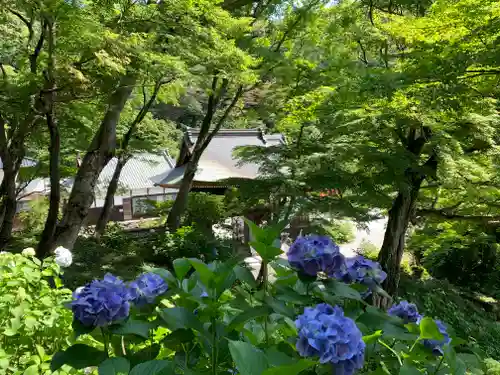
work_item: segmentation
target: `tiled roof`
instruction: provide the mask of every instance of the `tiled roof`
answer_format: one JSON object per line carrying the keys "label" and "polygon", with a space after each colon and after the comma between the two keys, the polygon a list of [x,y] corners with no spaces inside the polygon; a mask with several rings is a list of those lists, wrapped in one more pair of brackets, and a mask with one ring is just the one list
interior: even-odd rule
{"label": "tiled roof", "polygon": [[[243,165],[238,165],[238,160],[234,154],[235,147],[244,146],[260,146],[265,147],[271,145],[276,145],[284,142],[283,136],[279,134],[266,135],[257,129],[226,129],[218,132],[211,141],[201,157],[194,181],[213,182],[230,178],[257,178],[259,165],[247,163]],[[169,186],[175,186],[179,184],[182,179],[184,174],[185,166],[180,165],[171,171],[160,183],[160,185]],[[192,148],[196,141],[199,131],[192,129],[186,133],[183,146]]]}
{"label": "tiled roof", "polygon": [[[133,156],[125,165],[120,175],[118,196],[120,190],[125,191],[145,189],[154,187],[157,183],[164,179],[167,173],[171,171],[174,165],[172,160],[168,153],[159,154],[141,153]],[[117,159],[113,158],[106,166],[100,174],[96,187],[96,195],[100,195],[105,196],[107,188],[112,177],[116,167]]]}
{"label": "tiled roof", "polygon": [[[35,164],[37,164],[35,160],[28,158],[24,158],[21,164],[21,167],[32,167],[37,165]],[[1,158],[0,159],[0,169],[3,169],[3,164]]]}

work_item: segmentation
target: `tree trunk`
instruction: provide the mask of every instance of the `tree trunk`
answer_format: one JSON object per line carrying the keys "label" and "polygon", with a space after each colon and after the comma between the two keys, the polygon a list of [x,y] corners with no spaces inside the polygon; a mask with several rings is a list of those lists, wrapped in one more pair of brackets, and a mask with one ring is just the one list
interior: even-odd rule
{"label": "tree trunk", "polygon": [[400,190],[389,212],[388,221],[383,243],[379,254],[378,259],[382,267],[387,273],[387,277],[383,285],[384,290],[394,298],[397,294],[400,276],[400,265],[403,254],[405,242],[405,236],[417,199],[422,180],[418,180],[408,189]]}
{"label": "tree trunk", "polygon": [[162,86],[167,83],[172,81],[174,77],[169,80],[157,79],[153,92],[150,98],[143,106],[135,118],[130,125],[120,144],[121,153],[117,159],[117,164],[111,180],[108,186],[104,206],[102,210],[95,229],[96,238],[100,238],[104,234],[107,223],[108,223],[112,208],[114,207],[114,195],[117,190],[121,172],[130,157],[126,155],[129,143],[136,128],[142,121],[154,103]]}
{"label": "tree trunk", "polygon": [[50,192],[49,209],[45,224],[37,250],[37,257],[42,259],[48,255],[52,249],[53,241],[59,212],[60,200],[60,172],[59,168],[60,156],[60,137],[59,130],[56,124],[49,125],[50,139],[50,162],[49,166],[50,172]]}
{"label": "tree trunk", "polygon": [[9,241],[11,237],[16,209],[17,204],[16,195],[16,177],[21,163],[20,162],[13,166],[6,166],[4,163],[4,175],[2,184],[3,188],[1,193],[2,205],[1,210],[3,214],[3,219],[0,231],[0,249],[4,249]]}
{"label": "tree trunk", "polygon": [[179,228],[182,215],[185,211],[187,207],[188,203],[189,192],[190,192],[201,155],[201,153],[198,155],[193,154],[192,158],[186,165],[186,169],[174,203],[170,210],[167,220],[167,228],[172,232]]}
{"label": "tree trunk", "polygon": [[109,105],[100,127],[93,139],[77,173],[74,184],[61,221],[57,227],[54,244],[61,245],[72,250],[84,220],[93,201],[94,191],[97,180],[102,170],[112,157],[116,147],[116,127],[123,109],[133,90],[137,78],[132,74],[128,74],[120,80],[119,86],[111,96]]}
{"label": "tree trunk", "polygon": [[50,189],[49,208],[44,228],[42,232],[40,241],[37,247],[37,257],[42,259],[49,255],[52,249],[53,241],[58,218],[60,202],[60,171],[59,167],[60,161],[60,134],[54,111],[55,93],[55,79],[54,75],[55,61],[55,33],[53,19],[46,18],[48,46],[49,60],[46,78],[46,86],[48,93],[44,97],[47,111],[46,114],[46,121],[50,136],[50,143],[49,150],[50,160],[49,164],[50,176]]}
{"label": "tree trunk", "polygon": [[123,168],[129,159],[124,156],[118,157],[116,168],[113,175],[108,187],[105,199],[105,202],[98,220],[96,225],[95,232],[97,238],[100,238],[104,234],[106,226],[109,220],[112,210],[114,206],[114,196],[117,190],[120,176]]}

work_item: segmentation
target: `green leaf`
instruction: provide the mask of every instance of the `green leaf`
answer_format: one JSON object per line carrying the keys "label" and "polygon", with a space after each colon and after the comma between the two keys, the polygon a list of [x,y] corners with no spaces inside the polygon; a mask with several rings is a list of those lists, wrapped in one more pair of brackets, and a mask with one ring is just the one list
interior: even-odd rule
{"label": "green leaf", "polygon": [[267,369],[268,365],[265,354],[259,349],[248,343],[240,341],[229,341],[229,347],[231,355],[241,375],[260,375]]}
{"label": "green leaf", "polygon": [[154,326],[152,323],[148,322],[131,319],[128,319],[127,321],[121,324],[113,325],[109,327],[110,332],[114,334],[121,335],[134,335],[142,337],[148,340],[150,331]]}
{"label": "green leaf", "polygon": [[467,368],[465,364],[461,359],[457,358],[457,355],[454,349],[451,345],[446,345],[444,348],[444,359],[445,361],[448,365],[450,369],[452,375],[462,375],[466,374]]}
{"label": "green leaf", "polygon": [[244,222],[246,223],[249,228],[250,233],[250,237],[252,237],[257,241],[261,242],[264,238],[264,241],[266,237],[264,229],[261,228],[250,220],[246,218],[244,218]]}
{"label": "green leaf", "polygon": [[204,331],[202,323],[199,320],[192,312],[182,307],[175,307],[161,310],[159,314],[161,318],[165,321],[167,327],[173,330],[189,328],[202,332]]}
{"label": "green leaf", "polygon": [[125,358],[121,357],[116,357],[112,358],[109,358],[103,362],[98,366],[98,375],[117,375],[128,374],[130,370],[130,365],[129,361]]}
{"label": "green leaf", "polygon": [[172,374],[174,371],[174,366],[172,362],[165,360],[151,360],[137,365],[130,371],[130,375],[155,375],[163,373],[166,374]]}
{"label": "green leaf", "polygon": [[423,373],[420,371],[415,367],[408,363],[404,363],[403,366],[401,366],[399,373],[399,375],[420,375]]}
{"label": "green leaf", "polygon": [[236,276],[237,279],[247,284],[252,288],[254,288],[257,286],[256,281],[251,271],[246,267],[239,265],[238,265],[234,267],[234,272]]}
{"label": "green leaf", "polygon": [[190,270],[192,266],[189,260],[185,258],[178,258],[173,261],[173,265],[176,275],[179,280],[182,280],[189,271]]}
{"label": "green leaf", "polygon": [[132,367],[138,364],[146,361],[155,359],[159,354],[162,347],[158,344],[154,344],[150,346],[136,352],[127,354],[127,358],[130,362]]}
{"label": "green leaf", "polygon": [[361,301],[362,299],[360,293],[346,284],[332,279],[331,279],[325,283],[325,285],[329,291],[337,297],[357,300]]}
{"label": "green leaf", "polygon": [[39,368],[38,364],[36,364],[29,366],[23,373],[23,375],[38,375],[39,373]]}
{"label": "green leaf", "polygon": [[214,273],[210,270],[208,266],[200,260],[195,258],[190,258],[189,261],[191,264],[195,269],[202,283],[207,287],[211,287],[211,283],[214,277]]}
{"label": "green leaf", "polygon": [[92,326],[90,327],[83,325],[79,320],[75,319],[73,319],[72,326],[75,336],[75,338],[77,338],[81,335],[88,334],[92,332],[92,331],[96,328]]}
{"label": "green leaf", "polygon": [[273,311],[268,305],[263,305],[261,306],[257,306],[246,310],[232,319],[228,326],[228,332],[244,324],[248,321],[256,318],[268,315]]}
{"label": "green leaf", "polygon": [[285,305],[285,303],[274,298],[268,295],[265,299],[266,304],[267,304],[277,313],[290,318],[295,318],[296,314],[294,309],[289,307]]}
{"label": "green leaf", "polygon": [[251,241],[253,242],[249,242],[249,244],[262,258],[263,259],[269,262],[284,252],[279,248],[259,242]]}
{"label": "green leaf", "polygon": [[179,329],[174,331],[165,337],[161,342],[163,346],[176,351],[182,351],[182,344],[187,343],[193,341],[195,337],[191,329]]}
{"label": "green leaf", "polygon": [[81,369],[86,367],[97,366],[107,358],[106,353],[97,349],[84,344],[75,344],[64,351],[56,353],[53,357],[51,363],[51,371],[56,371],[64,365],[68,365],[76,369]]}
{"label": "green leaf", "polygon": [[444,339],[443,335],[441,334],[437,325],[433,319],[429,317],[424,317],[420,322],[419,326],[420,328],[420,338],[422,339],[426,339],[437,340],[439,341]]}
{"label": "green leaf", "polygon": [[363,341],[367,344],[373,343],[377,341],[382,335],[382,330],[379,330],[374,333],[370,335],[363,336]]}
{"label": "green leaf", "polygon": [[316,364],[316,362],[311,360],[302,359],[291,365],[287,365],[276,367],[270,368],[264,371],[261,375],[296,375],[303,371],[308,369]]}

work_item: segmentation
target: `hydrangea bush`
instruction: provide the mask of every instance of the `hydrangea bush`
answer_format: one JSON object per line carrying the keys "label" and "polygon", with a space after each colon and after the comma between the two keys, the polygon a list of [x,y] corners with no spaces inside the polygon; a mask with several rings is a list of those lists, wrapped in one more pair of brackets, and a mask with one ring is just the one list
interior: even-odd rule
{"label": "hydrangea bush", "polygon": [[[70,345],[72,314],[64,305],[71,297],[71,291],[62,287],[59,277],[60,273],[60,267],[52,258],[46,259],[43,263],[35,257],[35,249],[27,248],[20,254],[13,254],[5,252],[0,252],[0,375],[7,374],[51,374],[50,363],[53,354]],[[52,280],[55,286],[50,284],[48,280]]]}
{"label": "hydrangea bush", "polygon": [[395,304],[387,313],[371,306],[367,299],[372,293],[385,294],[379,284],[387,277],[377,263],[360,257],[345,259],[331,238],[311,235],[297,239],[284,260],[275,243],[283,227],[273,226],[263,229],[249,223],[255,239],[251,244],[268,267],[262,283],[258,283],[249,269],[236,259],[206,264],[198,259],[175,259],[172,270],[152,269],[129,283],[110,275],[77,289],[69,306],[73,312],[73,329],[78,342],[53,356],[51,370],[57,370],[64,365],[89,371],[96,369],[100,375],[233,374],[250,375],[339,374],[459,374],[482,370],[475,353],[443,323],[420,314],[414,305],[406,301]]}

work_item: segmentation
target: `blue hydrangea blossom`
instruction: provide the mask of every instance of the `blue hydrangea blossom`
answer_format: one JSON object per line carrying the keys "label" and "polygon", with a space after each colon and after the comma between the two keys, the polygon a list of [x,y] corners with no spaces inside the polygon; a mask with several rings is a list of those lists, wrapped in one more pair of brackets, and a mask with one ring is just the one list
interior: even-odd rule
{"label": "blue hydrangea blossom", "polygon": [[441,356],[445,354],[443,350],[444,346],[450,344],[451,340],[447,331],[445,324],[439,320],[434,320],[437,326],[439,331],[443,336],[443,340],[434,340],[428,339],[422,340],[422,344],[429,349],[430,349],[435,356]]}
{"label": "blue hydrangea blossom", "polygon": [[133,294],[128,286],[120,279],[110,274],[106,274],[103,280],[95,280],[74,292],[74,299],[71,303],[71,307],[75,318],[86,326],[101,327],[124,319],[128,317],[130,309],[130,302],[133,298]]}
{"label": "blue hydrangea blossom", "polygon": [[290,247],[287,254],[290,265],[300,273],[313,277],[317,276],[318,272],[322,272],[331,277],[338,277],[346,272],[345,259],[339,248],[328,236],[310,235],[298,237]]}
{"label": "blue hydrangea blossom", "polygon": [[153,303],[156,298],[161,295],[165,293],[168,289],[168,285],[160,275],[153,273],[146,273],[139,276],[134,282],[130,283],[130,286],[132,290],[134,301],[138,306],[142,306],[146,304]]}
{"label": "blue hydrangea blossom", "polygon": [[341,278],[343,281],[348,283],[357,282],[370,287],[376,284],[381,284],[386,279],[387,275],[382,269],[379,263],[366,258],[360,255],[346,259],[347,271],[343,274]]}
{"label": "blue hydrangea blossom", "polygon": [[411,323],[415,323],[420,320],[422,316],[418,312],[418,310],[415,304],[409,302],[404,300],[399,303],[394,305],[387,311],[388,315],[398,317],[403,320],[405,324]]}
{"label": "blue hydrangea blossom", "polygon": [[298,317],[295,323],[298,330],[298,338],[296,346],[300,355],[304,357],[313,357],[318,356],[320,363],[332,363],[335,373],[346,375],[351,375],[363,366],[365,345],[362,339],[362,334],[352,319],[345,317],[342,309],[337,306],[333,307],[330,305],[323,303],[311,308],[305,308],[304,313]]}

